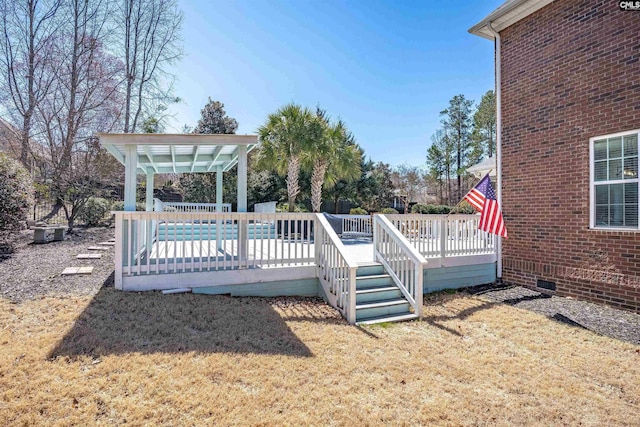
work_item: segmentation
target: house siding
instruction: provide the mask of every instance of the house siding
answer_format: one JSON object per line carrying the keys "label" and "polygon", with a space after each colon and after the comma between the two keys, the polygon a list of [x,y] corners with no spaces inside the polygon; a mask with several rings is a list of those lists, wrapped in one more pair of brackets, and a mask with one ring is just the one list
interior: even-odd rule
{"label": "house siding", "polygon": [[503,240],[503,278],[505,282],[535,288],[538,280],[555,282],[557,294],[601,303],[640,312],[640,232],[589,230],[590,192],[589,138],[640,128],[640,12],[618,10],[618,2],[557,0],[501,32],[502,94],[502,199],[504,218],[509,231],[509,239]]}

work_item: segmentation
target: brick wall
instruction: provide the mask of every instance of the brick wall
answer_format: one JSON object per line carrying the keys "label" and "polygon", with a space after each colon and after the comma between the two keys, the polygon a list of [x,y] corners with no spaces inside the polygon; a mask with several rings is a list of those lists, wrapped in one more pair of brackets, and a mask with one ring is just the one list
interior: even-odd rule
{"label": "brick wall", "polygon": [[503,245],[503,278],[505,282],[534,287],[539,279],[556,282],[556,294],[576,297],[640,312],[640,232],[589,230],[589,141],[591,137],[640,128],[640,12],[618,11],[618,2],[557,0],[501,32],[503,140],[503,213],[510,235]]}

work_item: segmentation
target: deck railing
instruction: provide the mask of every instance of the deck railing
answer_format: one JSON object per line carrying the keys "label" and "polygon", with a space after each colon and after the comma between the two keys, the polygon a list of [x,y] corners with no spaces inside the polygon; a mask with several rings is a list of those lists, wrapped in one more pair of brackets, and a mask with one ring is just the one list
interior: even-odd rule
{"label": "deck railing", "polygon": [[417,316],[422,317],[423,293],[423,272],[427,261],[417,250],[384,215],[374,215],[374,251],[376,260],[382,263],[388,273],[412,307]]}
{"label": "deck railing", "polygon": [[471,214],[433,215],[414,214],[406,215],[396,214],[392,215],[385,215],[390,221],[402,234],[424,257],[429,258],[440,257],[440,258],[471,255],[494,254],[495,252],[493,235],[478,229],[480,216]]}
{"label": "deck railing", "polygon": [[123,275],[127,276],[232,270],[262,267],[314,265],[315,261],[313,235],[316,216],[312,214],[224,213],[185,212],[115,212],[116,230],[116,285],[121,284]]}
{"label": "deck railing", "polygon": [[334,215],[342,219],[342,237],[373,237],[373,229],[370,215]]}
{"label": "deck railing", "polygon": [[[154,199],[154,211],[159,212],[195,212],[218,213],[218,204],[212,203],[201,203],[179,202],[162,202],[158,199]],[[222,212],[231,212],[231,204],[226,203],[221,204]]]}
{"label": "deck railing", "polygon": [[356,320],[356,281],[357,263],[351,260],[344,245],[323,214],[316,214],[315,252],[318,269],[318,277],[330,304],[339,310],[349,323],[353,324]]}

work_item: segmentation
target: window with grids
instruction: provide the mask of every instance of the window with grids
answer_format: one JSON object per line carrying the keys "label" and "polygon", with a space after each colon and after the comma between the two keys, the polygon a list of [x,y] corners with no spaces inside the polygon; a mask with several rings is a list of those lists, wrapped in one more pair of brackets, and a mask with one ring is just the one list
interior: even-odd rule
{"label": "window with grids", "polygon": [[592,216],[591,225],[596,228],[615,228],[638,229],[639,203],[639,167],[638,163],[639,141],[639,132],[634,132],[596,138],[591,139],[592,161],[592,191],[591,212]]}

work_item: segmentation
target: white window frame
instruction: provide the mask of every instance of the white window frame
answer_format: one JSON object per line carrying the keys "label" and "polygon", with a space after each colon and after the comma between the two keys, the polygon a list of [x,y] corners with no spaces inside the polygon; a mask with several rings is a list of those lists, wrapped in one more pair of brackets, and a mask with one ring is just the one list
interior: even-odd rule
{"label": "white window frame", "polygon": [[[640,232],[640,200],[638,204],[639,223],[637,227],[595,226],[596,211],[595,188],[596,187],[595,176],[595,165],[594,144],[596,140],[609,139],[619,137],[628,136],[631,134],[636,134],[639,151],[639,157],[638,168],[640,169],[640,129],[635,129],[616,133],[593,137],[589,139],[590,162],[589,166],[590,170],[590,199],[589,203],[590,211],[590,229],[612,231],[635,231]],[[634,180],[616,180],[608,181],[598,181],[598,184],[632,183]],[[640,171],[639,169],[639,176],[637,179],[639,199],[640,199]]]}

